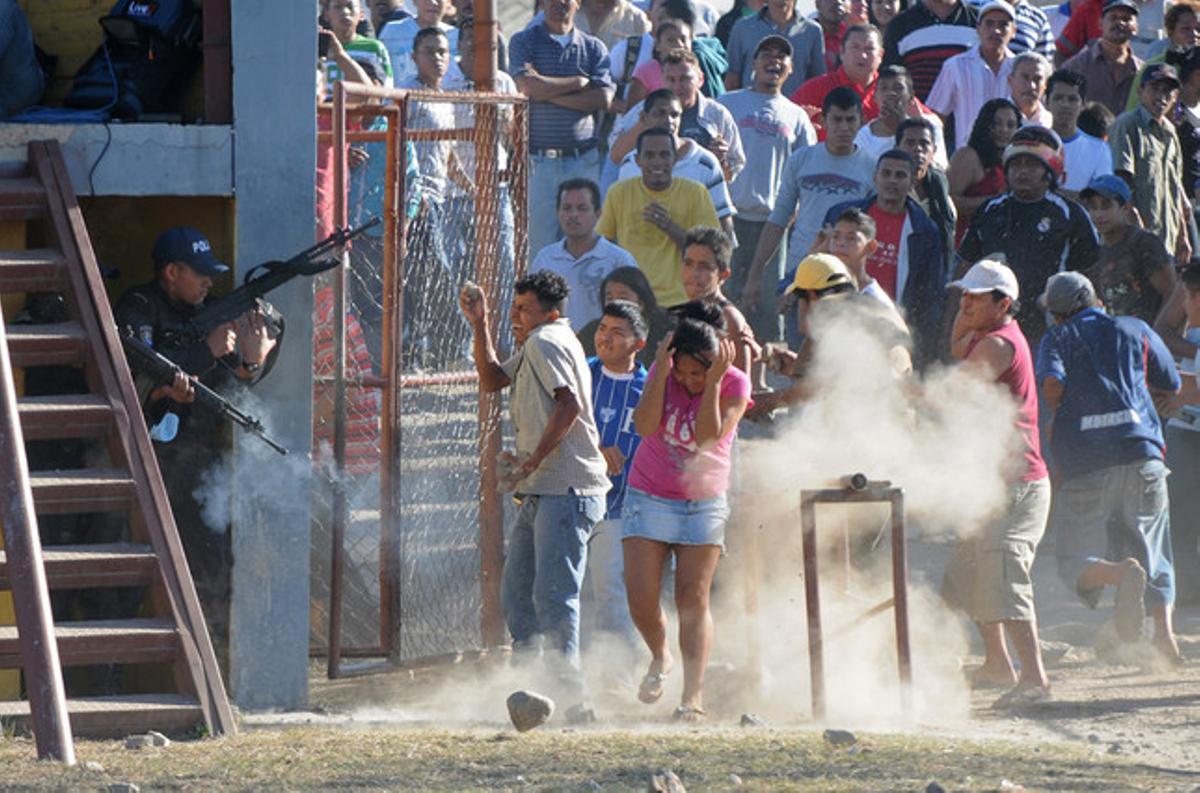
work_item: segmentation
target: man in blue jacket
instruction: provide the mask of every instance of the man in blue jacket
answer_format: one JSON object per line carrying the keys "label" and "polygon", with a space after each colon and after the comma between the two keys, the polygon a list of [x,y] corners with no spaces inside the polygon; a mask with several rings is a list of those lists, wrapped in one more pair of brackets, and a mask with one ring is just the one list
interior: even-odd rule
{"label": "man in blue jacket", "polygon": [[[823,223],[830,251],[844,260],[863,292],[885,297],[901,308],[914,337],[915,362],[919,367],[937,358],[949,265],[939,229],[910,194],[917,166],[911,155],[899,149],[892,149],[880,156],[874,174],[874,193],[866,198],[836,205],[827,212]],[[866,238],[865,256],[853,256],[854,247],[847,236],[856,232]]]}
{"label": "man in blue jacket", "polygon": [[1140,639],[1147,609],[1155,619],[1154,645],[1169,663],[1183,663],[1172,629],[1174,584],[1164,439],[1156,405],[1180,390],[1181,382],[1171,355],[1160,337],[1142,320],[1132,317],[1110,317],[1099,308],[1091,281],[1078,272],[1063,272],[1050,277],[1039,305],[1053,316],[1054,324],[1043,337],[1038,356],[1037,374],[1051,419],[1049,441],[1055,490],[1051,514],[1060,576],[1093,609],[1105,587],[1117,587],[1115,619],[1118,635],[1128,643]]}

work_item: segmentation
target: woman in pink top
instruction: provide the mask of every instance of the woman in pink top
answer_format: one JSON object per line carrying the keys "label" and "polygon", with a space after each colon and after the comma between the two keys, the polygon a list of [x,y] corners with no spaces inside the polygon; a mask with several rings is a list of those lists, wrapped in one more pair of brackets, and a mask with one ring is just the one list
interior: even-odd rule
{"label": "woman in pink top", "polygon": [[692,51],[692,31],[686,23],[679,20],[670,19],[661,23],[654,35],[654,55],[633,71],[627,95],[627,107],[632,107],[643,100],[650,93],[664,86],[662,77],[661,58],[668,52],[678,49]]}
{"label": "woman in pink top", "polygon": [[[637,695],[644,703],[658,702],[674,662],[667,648],[666,618],[659,601],[663,572],[669,556],[675,554],[675,600],[680,622],[680,645],[684,670],[683,694],[675,719],[694,722],[703,720],[702,684],[714,633],[708,604],[711,583],[724,543],[731,450],[739,421],[750,401],[751,386],[747,376],[732,365],[737,349],[733,340],[720,338],[714,326],[721,322],[720,310],[711,304],[696,303],[659,347],[641,400],[633,415],[636,429],[643,439],[633,459],[623,512],[626,589],[632,618],[653,656]],[[704,314],[711,322],[696,320],[695,314]]]}

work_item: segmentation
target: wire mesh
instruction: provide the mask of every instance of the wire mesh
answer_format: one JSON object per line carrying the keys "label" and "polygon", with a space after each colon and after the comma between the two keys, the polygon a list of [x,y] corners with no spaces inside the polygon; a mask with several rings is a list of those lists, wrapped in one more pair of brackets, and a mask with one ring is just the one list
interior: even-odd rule
{"label": "wire mesh", "polygon": [[[487,468],[481,430],[498,427],[498,412],[490,402],[483,409],[471,357],[471,331],[457,306],[457,293],[467,279],[480,283],[490,296],[498,347],[510,349],[506,317],[523,233],[525,117],[518,97],[459,93],[415,93],[398,99],[394,115],[365,113],[347,124],[347,221],[353,226],[375,215],[387,215],[392,195],[394,211],[378,234],[355,241],[345,265],[346,453],[342,480],[347,499],[340,637],[347,655],[383,653],[402,661],[480,648],[488,579],[498,576],[498,563],[481,550],[481,480]],[[328,644],[334,485],[333,438],[335,301],[332,283],[319,282],[314,297],[314,466],[311,598],[311,645],[317,653]]]}

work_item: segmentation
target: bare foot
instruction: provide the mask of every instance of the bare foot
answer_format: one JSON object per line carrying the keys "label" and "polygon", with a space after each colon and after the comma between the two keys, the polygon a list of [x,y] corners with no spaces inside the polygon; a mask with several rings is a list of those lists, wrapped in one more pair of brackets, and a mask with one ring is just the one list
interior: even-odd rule
{"label": "bare foot", "polygon": [[1132,558],[1128,558],[1123,561],[1120,582],[1117,591],[1114,617],[1118,634],[1123,641],[1132,642],[1141,638],[1145,611],[1144,601],[1147,579],[1146,573],[1138,561]]}
{"label": "bare foot", "polygon": [[1162,635],[1160,634],[1155,636],[1153,643],[1155,648],[1167,663],[1171,666],[1183,666],[1186,662],[1179,648],[1174,635],[1170,634]]}
{"label": "bare foot", "polygon": [[975,670],[970,676],[969,680],[972,690],[980,690],[994,688],[1010,688],[1018,682],[1018,678],[1011,666],[1004,668],[994,668],[984,665]]}

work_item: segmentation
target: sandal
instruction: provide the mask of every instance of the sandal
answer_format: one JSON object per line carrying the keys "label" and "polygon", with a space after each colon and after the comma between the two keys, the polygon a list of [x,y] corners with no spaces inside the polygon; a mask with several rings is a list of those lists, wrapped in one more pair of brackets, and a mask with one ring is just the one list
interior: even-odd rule
{"label": "sandal", "polygon": [[706,722],[707,713],[701,708],[693,706],[680,705],[673,713],[673,720],[677,722],[696,724]]}
{"label": "sandal", "polygon": [[1045,703],[1052,699],[1051,689],[1047,686],[1018,684],[996,700],[992,705],[992,709],[1007,709],[1025,707]]}
{"label": "sandal", "polygon": [[660,700],[664,692],[665,682],[667,678],[667,672],[660,672],[658,673],[647,673],[642,680],[639,686],[637,695],[639,700],[646,704],[654,704]]}

